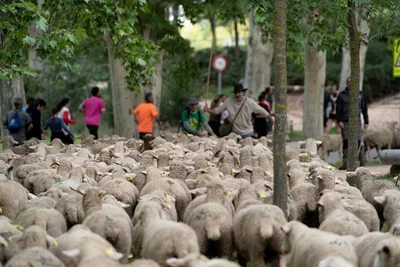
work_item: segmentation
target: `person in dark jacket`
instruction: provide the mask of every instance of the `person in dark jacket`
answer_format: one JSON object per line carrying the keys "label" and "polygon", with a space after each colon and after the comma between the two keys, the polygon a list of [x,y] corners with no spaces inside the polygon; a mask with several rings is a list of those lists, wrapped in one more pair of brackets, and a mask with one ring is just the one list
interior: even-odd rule
{"label": "person in dark jacket", "polygon": [[[263,116],[260,116],[256,114],[253,114],[254,124],[253,122],[254,129],[257,139],[258,139],[263,136],[267,137],[268,131],[268,123],[267,119]],[[269,102],[266,101],[266,96],[264,92],[259,95],[257,104],[263,108],[270,113]]]}
{"label": "person in dark jacket", "polygon": [[32,122],[33,128],[29,131],[26,133],[27,137],[26,139],[28,140],[34,137],[40,140],[42,140],[42,134],[43,132],[41,128],[42,125],[41,120],[41,111],[42,111],[46,108],[46,103],[43,99],[39,98],[35,100],[34,104],[27,109],[27,113],[30,115]]}
{"label": "person in dark jacket", "polygon": [[328,107],[330,103],[333,111],[334,107],[335,107],[335,103],[331,97],[331,93],[329,89],[328,84],[325,84],[324,96],[323,109],[324,109],[323,112],[324,117],[323,118],[324,130],[327,126],[327,123],[329,119],[330,114],[330,110],[328,110]]}
{"label": "person in dark jacket", "polygon": [[[338,169],[342,170],[347,170],[348,148],[349,117],[350,97],[349,95],[350,89],[349,89],[351,81],[350,76],[346,82],[347,86],[344,91],[340,93],[337,99],[336,106],[336,118],[340,128],[342,129],[343,149],[343,166]],[[364,123],[364,131],[368,128],[369,121],[367,104],[365,100],[364,96],[362,92],[360,92],[359,97],[359,104],[358,129],[358,146],[361,147],[359,156],[360,164],[361,166],[365,166],[365,149],[363,144],[361,144],[362,129],[361,124],[361,118],[360,113],[364,114],[363,115]]]}
{"label": "person in dark jacket", "polygon": [[[209,116],[209,120],[208,123],[211,128],[216,135],[219,136],[219,129],[221,125],[221,114],[215,115],[213,114]],[[221,100],[221,96],[219,95],[212,101],[211,106],[211,108],[217,108],[220,104]]]}
{"label": "person in dark jacket", "polygon": [[67,139],[75,140],[73,135],[70,131],[65,123],[61,118],[57,117],[58,112],[59,114],[59,109],[56,107],[54,107],[51,112],[52,112],[51,118],[48,119],[45,124],[44,129],[44,134],[47,134],[48,129],[50,128],[51,132],[51,141],[55,139],[56,138],[60,139],[64,144],[69,144],[70,142],[71,141]]}

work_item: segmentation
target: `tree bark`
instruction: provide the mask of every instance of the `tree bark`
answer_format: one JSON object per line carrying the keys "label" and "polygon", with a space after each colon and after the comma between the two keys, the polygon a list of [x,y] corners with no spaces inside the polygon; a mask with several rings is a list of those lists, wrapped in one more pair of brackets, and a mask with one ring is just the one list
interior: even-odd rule
{"label": "tree bark", "polygon": [[114,57],[114,52],[112,46],[113,43],[111,38],[110,33],[106,33],[104,37],[107,45],[110,72],[111,82],[112,97],[115,133],[120,136],[130,138],[134,136],[137,137],[137,126],[132,115],[133,114],[128,112],[139,103],[139,97],[133,92],[127,90],[127,85],[125,79],[127,73],[123,65],[122,60]]}
{"label": "tree bark", "polygon": [[356,6],[354,0],[348,0],[348,19],[350,43],[351,67],[351,81],[349,111],[349,126],[348,157],[348,170],[353,171],[357,168],[358,148],[359,107],[359,102],[360,70],[360,33],[357,28],[357,24],[355,12],[356,10]]}
{"label": "tree bark", "polygon": [[[363,20],[360,14],[363,10],[362,8],[356,7],[357,9],[356,18],[357,28],[361,35],[363,40],[360,44],[360,80],[359,87],[361,92],[363,88],[363,82],[365,63],[366,55],[368,48],[368,39],[370,35],[370,29],[367,21]],[[351,72],[350,59],[350,51],[348,47],[342,47],[342,62],[340,80],[339,89],[341,90],[345,89],[346,85],[346,79],[350,76]]]}
{"label": "tree bark", "polygon": [[248,39],[248,43],[247,56],[245,74],[245,78],[243,86],[246,88],[251,88],[252,84],[253,74],[253,51],[252,47],[254,30],[255,21],[254,20],[254,12],[255,11],[251,10],[248,17],[249,24]]}
{"label": "tree bark", "polygon": [[237,18],[235,18],[234,21],[234,25],[235,41],[235,56],[238,60],[240,56],[239,36],[238,23]]}
{"label": "tree bark", "polygon": [[274,38],[275,77],[275,96],[276,100],[275,109],[275,122],[273,146],[274,164],[274,177],[273,204],[281,208],[286,215],[287,211],[287,204],[288,188],[286,168],[286,146],[287,124],[287,72],[286,51],[287,9],[287,0],[275,0],[275,7]]}
{"label": "tree bark", "polygon": [[0,127],[2,140],[5,134],[3,123],[3,121],[8,111],[11,110],[12,106],[12,97],[11,82],[6,80],[0,80],[0,100],[1,98],[0,105],[0,118],[1,122]]}
{"label": "tree bark", "polygon": [[304,116],[303,125],[303,132],[304,138],[312,138],[317,140],[323,134],[323,118],[322,114],[324,114],[323,105],[323,91],[326,74],[326,51],[319,51],[319,53],[315,47],[305,47],[305,84],[304,99],[303,112]]}
{"label": "tree bark", "polygon": [[213,15],[211,15],[210,20],[210,24],[212,35],[212,42],[214,47],[216,48],[217,43],[216,30],[216,17],[213,13]]}
{"label": "tree bark", "polygon": [[[155,72],[152,77],[152,91],[154,99],[154,103],[158,112],[160,112],[160,107],[162,92],[162,78],[163,64],[164,50],[160,50],[158,53],[158,61],[155,66]],[[159,135],[160,128],[159,130],[158,125],[154,124],[154,133],[152,133],[156,136]]]}
{"label": "tree bark", "polygon": [[[257,98],[260,93],[266,89],[266,87],[270,85],[271,81],[271,66],[274,54],[274,49],[273,45],[268,43],[264,44],[262,40],[262,36],[260,26],[255,23],[252,13],[249,18],[250,23],[249,38],[249,48],[251,47],[251,52],[249,49],[248,55],[248,61],[247,68],[249,68],[246,72],[247,87],[250,91],[250,97]],[[253,57],[249,61],[249,56]]]}

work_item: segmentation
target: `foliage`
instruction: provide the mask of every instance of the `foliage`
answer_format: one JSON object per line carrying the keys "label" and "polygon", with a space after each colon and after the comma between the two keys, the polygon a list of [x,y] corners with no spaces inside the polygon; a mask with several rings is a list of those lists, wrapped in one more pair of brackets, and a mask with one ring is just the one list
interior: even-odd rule
{"label": "foliage", "polygon": [[20,1],[5,1],[0,8],[0,59],[0,78],[5,79],[12,79],[21,74],[34,76],[35,72],[28,67],[26,56],[26,52],[30,48],[36,49],[38,55],[44,59],[50,60],[66,67],[70,67],[68,61],[74,53],[75,47],[78,41],[77,35],[78,30],[60,29],[50,29],[47,21],[39,12],[35,1],[22,0]]}

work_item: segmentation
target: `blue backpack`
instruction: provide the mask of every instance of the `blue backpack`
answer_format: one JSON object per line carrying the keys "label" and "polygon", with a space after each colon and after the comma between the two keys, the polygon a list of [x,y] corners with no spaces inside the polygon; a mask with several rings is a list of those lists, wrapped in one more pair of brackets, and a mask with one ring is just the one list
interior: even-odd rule
{"label": "blue backpack", "polygon": [[20,130],[21,126],[21,123],[20,118],[18,114],[18,112],[15,112],[11,119],[8,122],[8,129],[10,133],[16,133]]}

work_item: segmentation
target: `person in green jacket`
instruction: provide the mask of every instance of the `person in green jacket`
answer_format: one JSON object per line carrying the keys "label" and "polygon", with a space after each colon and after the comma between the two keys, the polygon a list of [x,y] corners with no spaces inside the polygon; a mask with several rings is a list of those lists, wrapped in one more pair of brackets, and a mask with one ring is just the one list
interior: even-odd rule
{"label": "person in green jacket", "polygon": [[198,100],[194,97],[190,97],[188,103],[188,108],[187,108],[183,111],[181,116],[182,124],[182,131],[188,133],[198,136],[204,136],[204,135],[201,131],[202,127],[204,127],[210,136],[211,135],[215,135],[207,122],[205,117],[203,113],[198,108]]}

